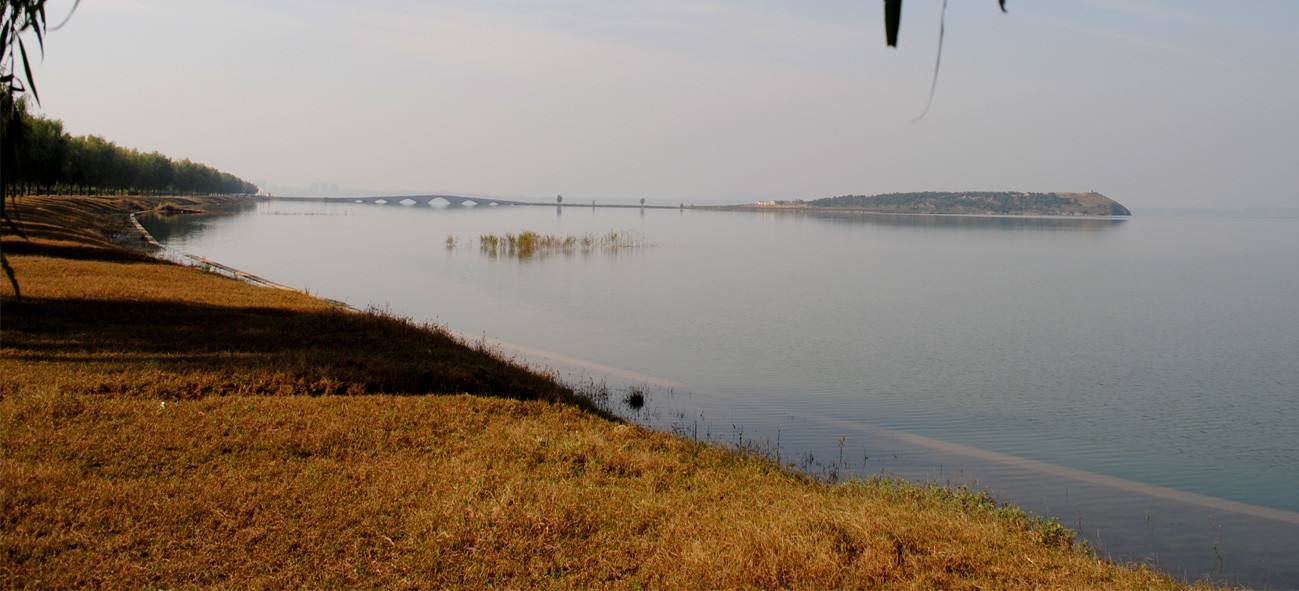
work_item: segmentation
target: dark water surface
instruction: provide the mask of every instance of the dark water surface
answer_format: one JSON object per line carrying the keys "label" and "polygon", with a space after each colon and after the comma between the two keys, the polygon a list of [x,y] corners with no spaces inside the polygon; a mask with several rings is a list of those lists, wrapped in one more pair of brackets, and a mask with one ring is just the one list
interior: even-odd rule
{"label": "dark water surface", "polygon": [[[816,473],[888,473],[909,478],[975,484],[1030,511],[1057,517],[1111,558],[1150,563],[1189,580],[1203,577],[1273,588],[1299,588],[1299,216],[1153,213],[1127,220],[976,218],[921,216],[815,216],[773,213],[531,207],[438,208],[364,204],[269,201],[233,215],[142,220],[162,243],[328,297],[368,305],[516,344],[524,358],[558,367],[572,379],[646,386],[649,403],[633,417],[646,424],[721,441],[755,442]],[[491,258],[478,251],[478,235],[526,230],[559,235],[632,231],[653,246],[619,251]]]}

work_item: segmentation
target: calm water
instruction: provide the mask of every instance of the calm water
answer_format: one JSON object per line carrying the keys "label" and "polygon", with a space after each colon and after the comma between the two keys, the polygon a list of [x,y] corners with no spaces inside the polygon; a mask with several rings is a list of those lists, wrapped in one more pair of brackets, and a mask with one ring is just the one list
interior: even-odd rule
{"label": "calm water", "polygon": [[[1128,221],[884,216],[814,217],[794,214],[536,207],[447,208],[271,201],[229,216],[145,221],[162,243],[357,306],[387,306],[395,312],[515,344],[526,359],[555,366],[572,379],[647,385],[649,404],[631,416],[647,424],[714,440],[755,442],[814,472],[890,473],[910,478],[972,483],[1032,511],[1057,517],[1114,559],[1149,562],[1185,578],[1210,577],[1275,588],[1299,588],[1299,216],[1141,214]],[[619,252],[492,259],[477,250],[477,235],[525,230],[559,234],[635,231],[653,246]],[[447,235],[460,237],[459,247],[447,249]]]}

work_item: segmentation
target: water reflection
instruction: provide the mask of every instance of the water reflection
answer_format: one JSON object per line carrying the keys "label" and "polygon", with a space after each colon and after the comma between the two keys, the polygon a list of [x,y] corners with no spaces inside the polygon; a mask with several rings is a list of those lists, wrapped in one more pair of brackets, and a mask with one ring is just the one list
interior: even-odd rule
{"label": "water reflection", "polygon": [[[476,240],[481,253],[493,259],[500,257],[528,260],[554,255],[572,256],[577,255],[589,256],[596,253],[616,255],[624,251],[649,247],[643,236],[631,231],[611,231],[603,234],[565,235],[541,234],[530,230],[518,233],[494,234],[482,234]],[[454,250],[460,239],[450,234],[447,239],[448,250]]]}
{"label": "water reflection", "polygon": [[258,208],[258,203],[250,200],[242,200],[237,202],[218,205],[204,206],[206,214],[150,214],[140,216],[140,220],[147,228],[157,241],[165,245],[199,238],[211,229],[213,219],[220,216],[244,212],[252,212]]}
{"label": "water reflection", "polygon": [[786,218],[803,218],[832,224],[892,226],[917,228],[1010,231],[1105,231],[1118,228],[1127,222],[1127,218],[1067,217],[923,215],[874,213],[851,211],[840,212],[828,211],[800,211],[778,212],[756,212],[756,214],[775,220]]}

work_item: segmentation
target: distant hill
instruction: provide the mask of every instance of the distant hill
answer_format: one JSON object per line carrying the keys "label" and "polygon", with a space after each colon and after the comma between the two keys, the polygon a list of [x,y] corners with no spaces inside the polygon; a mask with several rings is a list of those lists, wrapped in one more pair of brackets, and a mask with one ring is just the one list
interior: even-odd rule
{"label": "distant hill", "polygon": [[930,192],[892,193],[868,196],[848,195],[813,200],[804,203],[807,207],[849,209],[894,213],[973,214],[992,215],[1068,215],[1127,216],[1132,214],[1126,207],[1099,193],[1039,193],[1006,191],[1002,192]]}

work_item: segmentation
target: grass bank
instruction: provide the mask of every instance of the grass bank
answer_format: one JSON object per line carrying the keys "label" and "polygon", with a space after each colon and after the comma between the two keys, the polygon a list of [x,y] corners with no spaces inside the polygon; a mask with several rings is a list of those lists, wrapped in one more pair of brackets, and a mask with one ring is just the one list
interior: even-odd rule
{"label": "grass bank", "polygon": [[[223,587],[706,588],[942,588],[1183,589],[1161,573],[1107,563],[1070,544],[1068,533],[973,495],[884,481],[827,485],[782,469],[766,459],[620,423],[561,385],[430,329],[393,318],[349,312],[299,293],[258,287],[154,260],[121,247],[113,237],[130,236],[125,213],[157,203],[120,198],[28,198],[19,205],[30,241],[5,234],[4,245],[23,287],[21,303],[5,285],[0,316],[0,587]],[[201,201],[172,200],[179,207],[202,207]]]}

